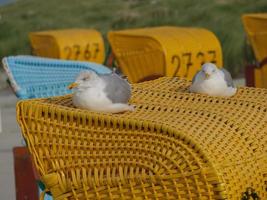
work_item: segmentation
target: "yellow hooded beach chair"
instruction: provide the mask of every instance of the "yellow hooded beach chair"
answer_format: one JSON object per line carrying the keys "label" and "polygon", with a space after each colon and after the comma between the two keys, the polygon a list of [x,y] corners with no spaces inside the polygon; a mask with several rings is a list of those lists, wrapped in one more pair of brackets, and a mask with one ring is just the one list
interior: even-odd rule
{"label": "yellow hooded beach chair", "polygon": [[204,62],[211,62],[217,64],[220,68],[222,65],[222,52],[220,43],[215,35],[211,31],[201,28],[175,27],[166,26],[162,27],[155,27],[114,31],[110,31],[108,34],[108,39],[117,62],[120,69],[128,78],[130,82],[135,83],[157,78],[163,76],[167,76],[171,77],[178,76],[191,80],[195,74],[201,67]]}

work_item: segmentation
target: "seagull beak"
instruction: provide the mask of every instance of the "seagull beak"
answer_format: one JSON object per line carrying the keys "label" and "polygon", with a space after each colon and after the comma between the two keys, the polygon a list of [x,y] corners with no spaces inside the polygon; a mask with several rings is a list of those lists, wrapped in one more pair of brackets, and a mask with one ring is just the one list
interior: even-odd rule
{"label": "seagull beak", "polygon": [[205,72],[205,77],[207,80],[210,76],[210,74],[206,73]]}
{"label": "seagull beak", "polygon": [[75,83],[71,83],[68,87],[68,89],[72,89],[77,87],[78,85],[78,84],[74,82]]}

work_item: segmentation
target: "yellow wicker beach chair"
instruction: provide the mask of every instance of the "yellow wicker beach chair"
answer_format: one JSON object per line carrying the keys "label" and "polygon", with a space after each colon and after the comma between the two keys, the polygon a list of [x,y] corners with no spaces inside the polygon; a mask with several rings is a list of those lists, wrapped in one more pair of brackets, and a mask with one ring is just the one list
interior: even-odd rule
{"label": "yellow wicker beach chair", "polygon": [[257,199],[267,199],[267,148],[266,144],[267,140],[267,89],[239,88],[238,92],[233,98],[220,98],[188,93],[189,81],[163,77],[156,80],[133,85],[133,95],[130,102],[136,106],[136,111],[119,114],[113,114],[97,113],[79,109],[73,107],[70,95],[45,99],[24,100],[19,102],[17,106],[17,118],[42,181],[56,200],[65,199],[173,199],[187,200],[228,199],[234,200]]}
{"label": "yellow wicker beach chair", "polygon": [[133,29],[118,31],[112,31],[108,33],[108,39],[117,62],[122,71],[132,83],[140,82],[162,76],[178,76],[191,80],[204,62],[212,62],[222,67],[222,53],[220,43],[214,34],[206,29],[198,28],[165,27],[155,27],[153,28]]}
{"label": "yellow wicker beach chair", "polygon": [[242,18],[244,26],[246,32],[250,43],[253,49],[258,64],[254,66],[254,71],[251,72],[254,74],[250,74],[254,77],[252,79],[254,83],[254,86],[267,88],[267,13],[263,13],[259,14],[246,14],[242,16]]}
{"label": "yellow wicker beach chair", "polygon": [[76,60],[89,61],[103,64],[105,57],[105,51],[103,38],[100,32],[93,29],[64,29],[62,30],[57,30],[37,32],[33,32],[29,34],[30,39],[32,48],[33,54],[44,57],[56,58],[72,60]]}

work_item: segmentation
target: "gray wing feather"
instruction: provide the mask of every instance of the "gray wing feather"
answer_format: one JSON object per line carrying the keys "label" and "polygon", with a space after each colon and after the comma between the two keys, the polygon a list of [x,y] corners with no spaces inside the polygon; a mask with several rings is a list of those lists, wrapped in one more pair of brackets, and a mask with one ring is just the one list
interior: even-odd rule
{"label": "gray wing feather", "polygon": [[233,79],[232,79],[231,75],[226,69],[222,68],[220,70],[222,71],[224,75],[224,79],[226,82],[228,87],[231,87],[229,86],[234,87]]}
{"label": "gray wing feather", "polygon": [[104,80],[104,81],[106,84],[106,86],[104,90],[107,95],[108,98],[114,103],[128,103],[129,100],[131,96],[131,87],[129,83],[125,80],[116,74],[114,73],[110,73],[112,74],[104,74],[99,76]]}
{"label": "gray wing feather", "polygon": [[194,84],[197,79],[197,77],[201,71],[198,71],[194,76],[192,80],[192,84],[193,82]]}

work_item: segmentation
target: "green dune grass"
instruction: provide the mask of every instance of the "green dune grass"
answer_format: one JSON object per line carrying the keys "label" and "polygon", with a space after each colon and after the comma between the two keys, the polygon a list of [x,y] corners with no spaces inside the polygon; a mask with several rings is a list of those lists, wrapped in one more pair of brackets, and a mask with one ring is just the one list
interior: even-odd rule
{"label": "green dune grass", "polygon": [[17,0],[16,3],[0,7],[0,58],[8,55],[25,54],[30,54],[30,47],[28,37],[29,32],[42,30],[81,27],[86,28],[94,28],[100,30],[104,35],[110,30],[134,27],[139,27],[169,25],[180,26],[203,27],[213,31],[219,39],[223,47],[224,63],[225,67],[229,69],[234,76],[241,74],[243,69],[244,45],[245,35],[240,17],[243,13],[260,12],[267,12],[267,0],[79,0],[75,1],[71,0]]}

